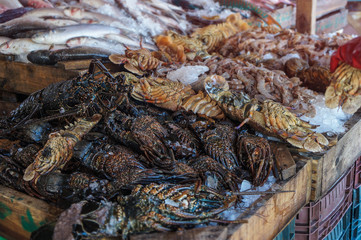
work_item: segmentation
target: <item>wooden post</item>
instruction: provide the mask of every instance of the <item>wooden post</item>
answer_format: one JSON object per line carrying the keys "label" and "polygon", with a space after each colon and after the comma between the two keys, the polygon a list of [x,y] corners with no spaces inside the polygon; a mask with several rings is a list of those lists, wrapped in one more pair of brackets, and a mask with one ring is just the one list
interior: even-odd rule
{"label": "wooden post", "polygon": [[298,32],[303,33],[315,34],[316,28],[316,8],[317,0],[297,0],[296,13],[296,28]]}

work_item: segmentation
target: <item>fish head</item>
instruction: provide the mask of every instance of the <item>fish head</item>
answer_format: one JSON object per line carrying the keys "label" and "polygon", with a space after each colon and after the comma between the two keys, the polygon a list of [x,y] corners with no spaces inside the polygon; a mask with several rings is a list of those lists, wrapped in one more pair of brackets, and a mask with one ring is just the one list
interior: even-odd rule
{"label": "fish head", "polygon": [[45,33],[41,32],[37,33],[36,33],[31,37],[31,41],[32,40],[37,43],[44,43],[46,41],[46,37]]}
{"label": "fish head", "polygon": [[32,35],[31,40],[35,42],[36,43],[45,43],[47,40],[49,36],[50,33],[51,35],[51,31],[49,32],[42,32],[34,33],[36,34]]}

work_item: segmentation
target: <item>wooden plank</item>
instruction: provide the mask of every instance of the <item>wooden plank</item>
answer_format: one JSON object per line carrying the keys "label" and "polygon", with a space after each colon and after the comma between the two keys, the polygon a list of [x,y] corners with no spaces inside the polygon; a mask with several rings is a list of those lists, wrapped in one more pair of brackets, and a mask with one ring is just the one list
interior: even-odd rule
{"label": "wooden plank", "polygon": [[290,28],[294,26],[295,26],[296,18],[295,19],[296,13],[296,8],[293,6],[287,6],[280,9],[276,9],[271,15],[282,27],[283,28]]}
{"label": "wooden plank", "polygon": [[70,70],[66,70],[52,66],[47,66],[15,62],[4,61],[0,60],[0,89],[5,90],[11,92],[26,94],[30,94],[47,86],[52,83],[61,81],[66,80],[79,75],[79,71]]}
{"label": "wooden plank", "polygon": [[280,181],[278,190],[287,191],[295,191],[293,192],[272,194],[262,197],[253,204],[240,218],[248,220],[248,223],[242,224],[233,224],[223,227],[220,226],[194,229],[174,232],[164,233],[142,234],[131,236],[131,240],[138,240],[145,239],[149,240],[184,239],[203,239],[207,240],[212,239],[219,239],[217,240],[230,239],[245,240],[250,239],[254,240],[263,239],[273,239],[295,216],[302,207],[309,202],[310,194],[310,186],[311,162],[298,160],[297,163],[298,170],[297,175],[287,181]]}
{"label": "wooden plank", "polygon": [[81,60],[67,61],[59,62],[58,61],[57,66],[61,67],[66,70],[75,70],[82,69],[80,70],[87,69],[88,69],[91,61],[93,61],[90,59],[84,59],[86,60]]}
{"label": "wooden plank", "polygon": [[282,180],[286,180],[295,175],[296,173],[296,164],[293,158],[286,145],[284,144],[272,142],[271,145],[272,153],[273,153],[278,171],[279,172],[282,179]]}
{"label": "wooden plank", "polygon": [[345,8],[345,7],[347,4],[347,0],[317,0],[316,9],[316,18],[319,18],[327,14],[340,9]]}
{"label": "wooden plank", "polygon": [[7,115],[13,110],[17,107],[18,107],[20,103],[9,102],[7,101],[1,101],[0,99],[0,118],[1,116],[5,116]]}
{"label": "wooden plank", "polygon": [[10,240],[13,239],[29,239],[31,232],[35,230],[44,224],[55,220],[60,213],[59,209],[50,205],[44,201],[31,197],[27,195],[6,187],[0,185],[0,236],[3,236]]}
{"label": "wooden plank", "polygon": [[321,189],[318,185],[321,181],[322,183],[322,176],[321,174],[323,165],[321,164],[319,164],[319,159],[312,159],[311,162],[311,193],[310,200],[315,202],[319,195],[320,197],[321,195]]}
{"label": "wooden plank", "polygon": [[318,160],[315,160],[313,169],[312,173],[312,177],[313,181],[317,181],[312,184],[312,191],[313,191],[311,200],[315,201],[319,199],[327,193],[335,183],[354,163],[361,154],[361,122],[360,120],[339,140],[340,141]]}
{"label": "wooden plank", "polygon": [[316,8],[317,0],[297,0],[296,13],[296,28],[298,32],[304,33],[315,34],[316,28]]}
{"label": "wooden plank", "polygon": [[340,10],[340,11],[327,15],[316,21],[316,34],[329,33],[331,33],[341,29],[345,26],[346,26],[348,22],[347,19],[348,14],[348,10],[344,9]]}

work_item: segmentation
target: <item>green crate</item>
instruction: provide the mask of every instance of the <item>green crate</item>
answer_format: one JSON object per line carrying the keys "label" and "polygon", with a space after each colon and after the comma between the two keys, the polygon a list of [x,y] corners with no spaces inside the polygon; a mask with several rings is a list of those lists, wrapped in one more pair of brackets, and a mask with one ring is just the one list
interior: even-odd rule
{"label": "green crate", "polygon": [[353,198],[352,211],[351,230],[351,239],[354,240],[361,240],[361,213],[360,209],[361,195],[361,188],[358,188],[353,190]]}
{"label": "green crate", "polygon": [[287,226],[284,230],[277,235],[273,240],[291,240],[295,239],[295,217]]}

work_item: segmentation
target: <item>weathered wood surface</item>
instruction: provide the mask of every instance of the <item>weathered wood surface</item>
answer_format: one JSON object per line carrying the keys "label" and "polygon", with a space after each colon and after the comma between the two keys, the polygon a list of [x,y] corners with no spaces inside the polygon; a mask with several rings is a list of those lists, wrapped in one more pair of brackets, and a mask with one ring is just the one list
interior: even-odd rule
{"label": "weathered wood surface", "polygon": [[3,236],[9,240],[16,239],[29,239],[31,232],[48,222],[54,221],[60,213],[59,209],[50,205],[44,201],[31,197],[27,195],[6,187],[0,185],[0,236]]}
{"label": "weathered wood surface", "polygon": [[275,159],[276,166],[279,172],[280,176],[282,180],[286,180],[288,179],[296,174],[296,164],[293,158],[286,145],[284,144],[277,144],[271,143],[271,147],[273,155],[274,155]]}
{"label": "weathered wood surface", "polygon": [[52,83],[61,81],[66,80],[79,75],[79,72],[74,70],[65,70],[59,67],[39,65],[16,62],[13,62],[0,60],[0,89],[12,92],[20,93],[25,94],[30,94],[47,86]]}
{"label": "weathered wood surface", "polygon": [[311,165],[309,161],[297,161],[298,172],[294,177],[286,181],[280,181],[278,190],[295,192],[270,194],[262,197],[258,200],[240,216],[240,219],[248,220],[248,223],[240,224],[233,224],[223,227],[219,226],[215,227],[200,228],[167,233],[142,234],[131,236],[131,240],[138,240],[145,239],[149,240],[184,239],[215,239],[219,240],[228,239],[246,240],[250,239],[255,240],[261,240],[273,239],[295,216],[302,207],[309,202],[310,192],[310,183]]}
{"label": "weathered wood surface", "polygon": [[319,18],[329,13],[340,9],[345,8],[346,4],[347,4],[347,0],[317,0],[316,9],[316,18]]}
{"label": "weathered wood surface", "polygon": [[0,99],[0,117],[2,116],[6,116],[8,114],[17,107],[18,107],[20,103],[9,102],[7,101],[1,101]]}
{"label": "weathered wood surface", "polygon": [[298,32],[304,33],[315,34],[316,28],[316,10],[317,0],[297,0],[296,5],[297,3],[296,12],[296,28]]}
{"label": "weathered wood surface", "polygon": [[316,25],[316,34],[329,33],[331,33],[341,29],[347,25],[348,21],[347,22],[348,11],[347,9],[343,9],[341,10],[327,15],[317,20]]}
{"label": "weathered wood surface", "polygon": [[361,154],[361,121],[358,121],[338,142],[337,144],[321,157],[312,161],[312,177],[311,175],[313,181],[312,188],[311,200],[315,201],[319,199],[327,193],[328,191],[341,176],[354,164],[357,159]]}
{"label": "weathered wood surface", "polygon": [[81,60],[67,61],[59,62],[58,61],[57,66],[61,67],[66,70],[79,70],[88,69],[90,64],[92,60],[91,59],[87,59],[85,60]]}

